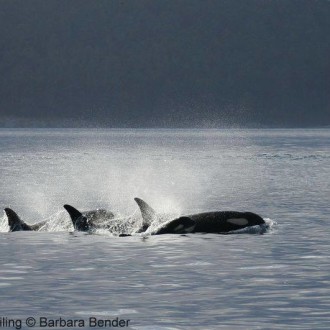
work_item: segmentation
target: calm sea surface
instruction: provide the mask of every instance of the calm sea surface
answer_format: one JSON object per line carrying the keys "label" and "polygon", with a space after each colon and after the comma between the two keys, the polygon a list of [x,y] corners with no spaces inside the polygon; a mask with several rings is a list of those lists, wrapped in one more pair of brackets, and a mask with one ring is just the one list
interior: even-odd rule
{"label": "calm sea surface", "polygon": [[[28,225],[48,218],[49,223],[41,232],[8,232],[6,215],[0,212],[0,328],[19,328],[19,323],[5,325],[10,321],[22,321],[22,330],[28,317],[36,318],[36,329],[46,329],[40,322],[40,316],[49,320],[63,319],[57,328],[69,328],[62,323],[80,319],[80,328],[105,329],[101,322],[95,327],[88,320],[123,320],[126,329],[168,330],[183,329],[330,329],[330,130],[68,130],[0,129],[0,207],[12,207]],[[157,211],[176,215],[215,210],[238,210],[255,212],[268,220],[269,228],[265,234],[248,233],[225,235],[205,234],[115,237],[109,233],[87,234],[74,232],[62,204],[70,204],[83,211],[101,207],[113,211],[124,219],[130,216],[140,217],[134,197],[144,198]]]}

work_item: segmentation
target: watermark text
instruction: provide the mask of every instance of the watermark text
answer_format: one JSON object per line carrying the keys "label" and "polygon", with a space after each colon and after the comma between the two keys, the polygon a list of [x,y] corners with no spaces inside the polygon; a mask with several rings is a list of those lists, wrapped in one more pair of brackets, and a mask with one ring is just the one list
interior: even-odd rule
{"label": "watermark text", "polygon": [[122,319],[118,317],[112,318],[101,318],[92,316],[87,319],[67,318],[58,317],[58,318],[45,317],[39,316],[41,317],[14,318],[6,317],[0,317],[0,328],[10,328],[18,330],[26,328],[26,327],[31,328],[36,327],[48,329],[46,328],[126,328],[130,325],[131,319]]}

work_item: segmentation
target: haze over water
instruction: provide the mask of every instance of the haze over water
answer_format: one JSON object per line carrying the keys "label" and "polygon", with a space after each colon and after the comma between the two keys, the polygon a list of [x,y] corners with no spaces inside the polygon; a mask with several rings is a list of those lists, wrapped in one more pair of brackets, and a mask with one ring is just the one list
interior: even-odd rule
{"label": "haze over water", "polygon": [[[326,329],[330,327],[330,254],[329,207],[330,185],[330,130],[130,130],[0,129],[0,207],[11,207],[29,224],[48,218],[51,224],[41,232],[27,232],[7,233],[6,216],[0,214],[0,290],[1,294],[0,313],[3,317],[19,318],[48,316],[54,318],[113,318],[117,317],[130,319],[130,329]],[[83,210],[103,207],[125,216],[140,215],[133,197],[143,198],[157,211],[179,215],[215,210],[253,211],[270,220],[273,226],[263,235],[247,233],[228,235],[194,234],[183,236],[177,235],[114,237],[106,233],[95,235],[73,233],[68,216],[62,206],[67,203]]]}

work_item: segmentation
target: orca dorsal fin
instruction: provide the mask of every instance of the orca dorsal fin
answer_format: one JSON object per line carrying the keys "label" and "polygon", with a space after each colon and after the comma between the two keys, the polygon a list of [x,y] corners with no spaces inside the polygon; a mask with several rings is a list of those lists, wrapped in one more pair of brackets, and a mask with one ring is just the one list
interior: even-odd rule
{"label": "orca dorsal fin", "polygon": [[140,209],[143,221],[142,226],[142,227],[139,231],[139,232],[143,232],[146,231],[151,224],[151,223],[157,219],[157,214],[155,210],[144,201],[142,199],[138,198],[134,198]]}
{"label": "orca dorsal fin", "polygon": [[73,223],[74,224],[75,224],[79,217],[80,218],[82,215],[82,213],[72,206],[67,204],[66,204],[63,206],[69,214]]}
{"label": "orca dorsal fin", "polygon": [[80,231],[87,231],[89,230],[89,226],[87,217],[85,216],[79,211],[75,208],[70,205],[65,204],[64,207],[69,214],[71,218],[74,229]]}
{"label": "orca dorsal fin", "polygon": [[5,208],[4,210],[7,216],[8,220],[8,224],[11,232],[18,231],[30,231],[33,229],[23,221],[20,218],[13,210],[9,208]]}

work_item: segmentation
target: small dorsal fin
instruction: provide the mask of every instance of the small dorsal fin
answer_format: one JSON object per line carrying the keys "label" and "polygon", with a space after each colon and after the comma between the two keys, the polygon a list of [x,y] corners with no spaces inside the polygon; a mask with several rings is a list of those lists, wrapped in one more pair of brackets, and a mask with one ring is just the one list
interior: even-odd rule
{"label": "small dorsal fin", "polygon": [[139,232],[143,232],[147,230],[147,229],[151,224],[151,223],[157,219],[157,214],[155,210],[146,203],[146,202],[139,198],[134,198],[140,209],[143,221],[142,227],[139,231]]}
{"label": "small dorsal fin", "polygon": [[23,221],[20,218],[13,210],[9,208],[5,208],[4,210],[7,216],[8,220],[8,224],[11,232],[18,231],[30,231],[33,229]]}

